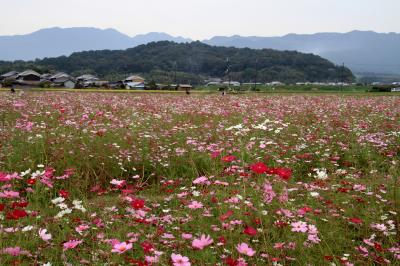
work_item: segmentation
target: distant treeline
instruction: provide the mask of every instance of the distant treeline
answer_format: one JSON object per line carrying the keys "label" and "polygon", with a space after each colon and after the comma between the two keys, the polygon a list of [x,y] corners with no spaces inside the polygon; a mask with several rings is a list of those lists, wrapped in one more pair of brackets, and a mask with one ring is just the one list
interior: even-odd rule
{"label": "distant treeline", "polygon": [[26,62],[22,61],[8,62],[0,62],[0,72],[2,73],[13,70],[21,70],[29,68],[42,73],[56,71],[63,71],[76,76],[82,74],[94,74],[110,80],[114,80],[132,73],[140,73],[150,80],[167,83],[181,82],[197,84],[201,83],[209,77],[215,77],[234,80],[241,82],[264,82],[279,81],[287,83],[310,81],[314,82],[337,81],[349,82],[355,79],[352,73],[348,68],[337,66],[327,60],[312,54],[306,54],[293,51],[279,51],[268,49],[259,50],[244,48],[232,48],[211,46],[198,42],[180,44],[166,41],[162,41],[139,46],[125,50],[112,50],[91,51],[75,53],[71,55]]}

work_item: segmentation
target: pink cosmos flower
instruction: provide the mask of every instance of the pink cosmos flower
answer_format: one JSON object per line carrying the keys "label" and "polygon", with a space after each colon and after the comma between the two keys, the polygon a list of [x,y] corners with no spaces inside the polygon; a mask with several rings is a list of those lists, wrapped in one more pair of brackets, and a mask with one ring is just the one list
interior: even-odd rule
{"label": "pink cosmos flower", "polygon": [[73,249],[84,241],[81,240],[70,240],[66,242],[63,245],[63,247],[64,251],[69,249]]}
{"label": "pink cosmos flower", "polygon": [[39,231],[39,235],[42,239],[43,240],[47,242],[48,241],[51,239],[52,239],[52,235],[46,231],[48,230],[46,229],[40,229]]}
{"label": "pink cosmos flower", "polygon": [[185,240],[190,239],[192,238],[192,234],[186,233],[182,233],[182,235],[181,235],[183,239],[187,239]]}
{"label": "pink cosmos flower", "polygon": [[9,174],[2,172],[0,172],[0,182],[8,182],[12,180],[13,179],[21,179],[18,175],[18,173]]}
{"label": "pink cosmos flower", "polygon": [[193,184],[203,184],[207,182],[208,180],[208,178],[204,176],[200,176],[202,177],[199,177],[193,181]]}
{"label": "pink cosmos flower", "polygon": [[19,198],[19,192],[13,191],[3,191],[5,192],[0,192],[0,198]]}
{"label": "pink cosmos flower", "polygon": [[88,230],[90,228],[89,226],[85,224],[82,224],[78,226],[75,228],[75,231],[79,233],[80,234],[84,231]]}
{"label": "pink cosmos flower", "polygon": [[19,107],[24,107],[26,104],[22,102],[15,102],[13,105],[13,106],[18,108]]}
{"label": "pink cosmos flower", "polygon": [[151,265],[155,264],[159,262],[159,256],[145,256],[145,261]]}
{"label": "pink cosmos flower", "polygon": [[271,203],[274,198],[275,198],[276,194],[273,190],[271,183],[270,183],[267,181],[264,185],[263,190],[264,194],[264,202],[267,203]]}
{"label": "pink cosmos flower", "polygon": [[300,232],[304,233],[307,232],[308,228],[307,223],[300,221],[296,222],[292,222],[291,224],[292,228],[291,231],[294,232]]}
{"label": "pink cosmos flower", "polygon": [[195,201],[193,201],[187,206],[191,209],[198,209],[203,207],[203,204],[201,202]]}
{"label": "pink cosmos flower", "polygon": [[287,202],[289,198],[288,197],[288,191],[285,187],[282,192],[279,196],[279,200],[282,204],[283,203]]}
{"label": "pink cosmos flower", "polygon": [[118,187],[122,187],[126,184],[126,180],[120,180],[112,179],[114,180],[110,181],[111,184],[116,186]]}
{"label": "pink cosmos flower", "polygon": [[183,256],[179,254],[175,254],[173,253],[171,254],[171,258],[173,265],[174,266],[191,266],[191,264],[188,257]]}
{"label": "pink cosmos flower", "polygon": [[307,239],[311,242],[317,244],[321,241],[319,237],[315,234],[309,234]]}
{"label": "pink cosmos flower", "polygon": [[200,238],[198,239],[194,239],[192,242],[192,247],[196,249],[202,250],[205,247],[213,243],[213,240],[209,235],[207,236],[203,234],[202,234]]}
{"label": "pink cosmos flower", "polygon": [[116,253],[122,254],[123,253],[131,249],[132,247],[132,243],[127,244],[126,242],[121,242],[113,244],[113,248],[112,248],[111,252]]}
{"label": "pink cosmos flower", "polygon": [[239,253],[246,255],[251,257],[252,256],[257,252],[255,251],[250,247],[249,246],[249,245],[245,243],[242,243],[238,245],[237,244],[236,248]]}
{"label": "pink cosmos flower", "polygon": [[27,251],[22,249],[18,246],[14,247],[8,247],[1,250],[1,253],[6,254],[13,256],[28,255],[30,255],[31,254]]}

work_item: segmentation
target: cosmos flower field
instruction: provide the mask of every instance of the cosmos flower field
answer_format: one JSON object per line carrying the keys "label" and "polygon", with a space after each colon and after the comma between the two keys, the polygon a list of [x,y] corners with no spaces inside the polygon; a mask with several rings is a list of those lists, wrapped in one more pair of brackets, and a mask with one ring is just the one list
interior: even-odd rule
{"label": "cosmos flower field", "polygon": [[47,92],[34,92],[18,95],[2,92],[0,99],[0,265],[230,265],[400,265],[399,227],[400,123],[400,96],[286,95],[197,95]]}

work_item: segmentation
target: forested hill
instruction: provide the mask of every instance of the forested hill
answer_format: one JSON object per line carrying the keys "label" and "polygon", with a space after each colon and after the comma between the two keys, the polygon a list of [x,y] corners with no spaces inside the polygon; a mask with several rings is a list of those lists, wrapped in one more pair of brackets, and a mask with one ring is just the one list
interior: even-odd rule
{"label": "forested hill", "polygon": [[33,68],[41,72],[56,71],[63,71],[73,74],[92,73],[104,77],[116,76],[133,73],[143,73],[146,77],[163,75],[170,75],[175,73],[188,74],[194,79],[202,77],[227,77],[227,65],[229,65],[231,79],[243,82],[253,82],[257,76],[257,82],[281,81],[285,82],[318,81],[348,81],[354,79],[353,75],[349,69],[337,66],[327,60],[312,54],[306,54],[293,51],[279,51],[268,49],[257,50],[246,48],[219,47],[206,45],[200,42],[184,43],[177,43],[165,41],[161,41],[138,46],[127,50],[105,50],[74,53],[68,57],[64,56],[27,62],[17,61],[13,63],[1,62],[0,67],[1,72],[13,69]]}

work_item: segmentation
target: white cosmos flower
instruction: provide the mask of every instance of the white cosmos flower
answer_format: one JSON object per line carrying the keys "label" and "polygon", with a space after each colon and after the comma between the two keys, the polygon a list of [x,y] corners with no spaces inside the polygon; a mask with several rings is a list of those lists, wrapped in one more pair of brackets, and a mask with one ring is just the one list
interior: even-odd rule
{"label": "white cosmos flower", "polygon": [[62,197],[57,197],[59,198],[56,198],[50,201],[54,204],[58,204],[63,202],[66,200]]}
{"label": "white cosmos flower", "polygon": [[31,231],[34,227],[30,225],[29,226],[25,226],[24,229],[23,227],[21,231],[24,232]]}

